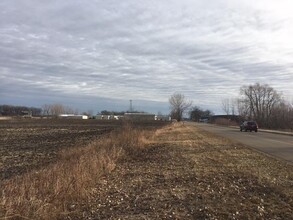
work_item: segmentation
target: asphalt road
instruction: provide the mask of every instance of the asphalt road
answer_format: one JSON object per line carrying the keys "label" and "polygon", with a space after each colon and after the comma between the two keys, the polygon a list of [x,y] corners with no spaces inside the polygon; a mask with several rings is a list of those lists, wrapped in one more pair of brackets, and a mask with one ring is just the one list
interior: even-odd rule
{"label": "asphalt road", "polygon": [[259,131],[260,132],[242,132],[237,128],[225,127],[207,124],[205,123],[196,123],[195,125],[207,131],[229,139],[235,141],[239,142],[253,148],[266,153],[273,156],[289,161],[293,163],[293,136],[278,134],[271,133]]}

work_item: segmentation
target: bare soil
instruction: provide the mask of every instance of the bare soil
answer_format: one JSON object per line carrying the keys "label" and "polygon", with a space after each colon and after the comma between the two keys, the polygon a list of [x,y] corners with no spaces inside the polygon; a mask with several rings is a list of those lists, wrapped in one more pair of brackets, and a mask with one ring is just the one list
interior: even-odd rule
{"label": "bare soil", "polygon": [[[96,187],[92,191],[92,195],[89,201],[83,203],[71,204],[67,213],[62,214],[62,219],[293,219],[293,165],[284,161],[275,159],[241,145],[205,132],[193,126],[176,123],[156,131],[152,139],[148,140],[144,149],[140,149],[120,159],[114,171],[102,177]],[[46,165],[50,161],[56,160],[56,152],[59,148],[79,145],[84,146],[98,136],[120,126],[115,124],[100,125],[96,121],[90,122],[53,122],[49,121],[36,123],[20,122],[0,123],[1,159],[1,172],[5,179],[23,172],[23,166],[26,170]],[[161,126],[150,124],[138,124],[139,127],[157,128]]]}
{"label": "bare soil", "polygon": [[207,133],[192,126],[180,125],[173,125],[157,132],[153,141],[145,149],[134,154],[130,157],[122,159],[116,169],[109,175],[105,176],[97,187],[93,200],[86,204],[76,204],[67,219],[208,219],[293,219],[293,166],[283,161],[277,160],[219,137]]}
{"label": "bare soil", "polygon": [[[62,149],[72,147],[81,147],[85,146],[94,140],[116,129],[120,129],[123,122],[115,120],[110,121],[106,120],[81,120],[75,119],[71,120],[65,119],[11,119],[9,120],[0,120],[0,180],[7,179],[30,171],[33,169],[38,169],[56,161],[58,157],[58,152]],[[167,123],[161,122],[139,122],[132,125],[136,127],[155,128],[162,126]]]}

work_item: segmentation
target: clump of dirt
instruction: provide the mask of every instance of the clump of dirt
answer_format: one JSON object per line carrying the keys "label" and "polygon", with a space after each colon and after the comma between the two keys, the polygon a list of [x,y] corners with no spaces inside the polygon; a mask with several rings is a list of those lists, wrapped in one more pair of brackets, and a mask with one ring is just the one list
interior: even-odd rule
{"label": "clump of dirt", "polygon": [[74,212],[68,215],[71,219],[199,219],[291,219],[293,208],[293,172],[292,165],[264,155],[229,141],[204,132],[193,126],[176,124],[158,131],[154,140],[144,149],[120,161],[116,169],[109,175],[104,177],[94,191],[92,200],[87,204],[77,204]]}

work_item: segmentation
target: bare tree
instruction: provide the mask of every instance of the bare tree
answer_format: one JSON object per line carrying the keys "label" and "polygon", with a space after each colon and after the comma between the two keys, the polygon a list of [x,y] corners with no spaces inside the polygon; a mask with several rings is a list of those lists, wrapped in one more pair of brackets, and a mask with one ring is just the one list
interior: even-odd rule
{"label": "bare tree", "polygon": [[264,126],[268,126],[269,118],[271,117],[273,109],[282,101],[281,94],[268,85],[267,84],[263,85],[257,83],[253,85],[245,86],[241,87],[240,92],[242,96],[241,102],[242,106],[242,113],[244,113],[247,115],[243,115],[247,118],[254,119]]}
{"label": "bare tree", "polygon": [[64,114],[65,112],[65,107],[61,104],[55,104],[51,105],[51,115],[55,115],[56,116],[60,114]]}
{"label": "bare tree", "polygon": [[270,127],[276,129],[289,129],[293,130],[293,107],[289,102],[283,101],[272,110],[272,113],[270,119]]}
{"label": "bare tree", "polygon": [[181,121],[183,116],[183,113],[189,109],[192,104],[192,102],[187,100],[186,99],[184,95],[180,93],[174,93],[169,99],[170,106],[171,112],[171,116],[172,118],[178,120],[176,121]]}
{"label": "bare tree", "polygon": [[234,115],[239,114],[239,112],[237,112],[237,108],[238,100],[237,98],[233,98],[232,100],[231,98],[231,114]]}
{"label": "bare tree", "polygon": [[[68,106],[63,106],[63,113],[68,114],[75,114],[75,110]],[[60,109],[62,109],[61,107]]]}
{"label": "bare tree", "polygon": [[73,114],[77,115],[79,112],[79,110],[77,109],[74,110],[74,109],[68,106],[64,106],[63,104],[44,104],[42,107],[42,109],[43,115],[52,116],[56,116],[60,114]]}
{"label": "bare tree", "polygon": [[231,114],[230,113],[230,101],[227,97],[227,99],[223,99],[222,102],[222,108],[223,110],[226,114],[227,115]]}
{"label": "bare tree", "polygon": [[292,133],[293,129],[293,100],[290,104],[288,101],[287,114],[288,116],[286,120],[287,124],[287,127],[285,128],[289,128],[291,131]]}
{"label": "bare tree", "polygon": [[[237,113],[238,99],[232,98],[231,99],[227,98],[228,99],[223,99],[222,102],[222,109],[226,114],[227,115],[235,115]],[[239,114],[239,111],[238,112]]]}
{"label": "bare tree", "polygon": [[43,116],[44,115],[46,115],[47,116],[51,114],[51,105],[47,104],[44,104],[42,107]]}
{"label": "bare tree", "polygon": [[249,113],[249,107],[247,102],[242,98],[238,98],[237,101],[237,109],[239,116],[243,117],[241,118],[246,118]]}

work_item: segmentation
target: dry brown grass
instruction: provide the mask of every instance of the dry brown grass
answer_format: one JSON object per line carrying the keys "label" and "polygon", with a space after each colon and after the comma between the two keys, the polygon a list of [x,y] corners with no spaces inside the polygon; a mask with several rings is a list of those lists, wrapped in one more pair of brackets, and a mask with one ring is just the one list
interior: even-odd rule
{"label": "dry brown grass", "polygon": [[[203,131],[191,124],[176,123],[153,132],[134,130],[128,124],[119,132],[115,132],[83,148],[77,148],[62,153],[59,162],[37,173],[33,173],[4,182],[2,196],[2,217],[17,219],[161,219],[292,219],[293,201],[293,177],[292,166],[283,161],[272,158],[239,144]],[[110,175],[102,175],[111,171]]]}
{"label": "dry brown grass", "polygon": [[[200,218],[217,219],[292,219],[293,195],[293,176],[292,165],[284,161],[276,159],[242,145],[209,133],[191,125],[177,124],[171,127],[158,131],[159,135],[157,139],[162,143],[168,143],[170,150],[173,145],[175,149],[181,149],[181,155],[192,164],[190,173],[185,175],[196,176],[195,186],[194,191],[201,200],[198,205],[200,208],[193,215],[198,217],[201,213],[205,212],[205,217]],[[190,192],[183,186],[181,190],[177,189],[181,197],[187,196]],[[192,204],[195,200],[189,200],[187,204]],[[173,177],[176,173],[172,170]]]}
{"label": "dry brown grass", "polygon": [[61,151],[58,162],[43,169],[36,172],[31,172],[2,182],[0,186],[1,190],[0,194],[1,198],[0,209],[0,218],[9,219],[57,219],[67,215],[72,211],[77,203],[81,203],[89,200],[94,192],[97,184],[102,176],[107,173],[112,171],[115,167],[117,160],[124,155],[135,153],[136,149],[144,147],[145,137],[146,133],[142,131],[133,129],[130,125],[126,125],[118,132],[113,132],[107,136],[93,142],[85,147],[77,147]]}
{"label": "dry brown grass", "polygon": [[176,123],[158,130],[147,148],[143,149],[139,155],[121,161],[114,171],[103,181],[102,186],[97,191],[94,202],[82,210],[82,216],[69,215],[74,219],[99,219],[292,219],[293,195],[292,184],[293,176],[292,167],[285,162],[272,158],[241,145],[208,133],[196,127],[190,123]]}

